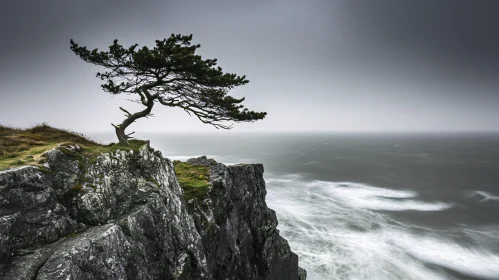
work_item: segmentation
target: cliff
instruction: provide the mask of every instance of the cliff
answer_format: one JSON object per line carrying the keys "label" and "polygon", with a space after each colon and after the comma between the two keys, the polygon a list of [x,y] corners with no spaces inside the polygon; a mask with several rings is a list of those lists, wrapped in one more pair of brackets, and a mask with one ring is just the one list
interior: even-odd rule
{"label": "cliff", "polygon": [[100,155],[92,159],[79,157],[79,145],[66,145],[52,149],[44,154],[45,167],[25,166],[0,172],[0,279],[247,279],[305,279],[305,271],[298,267],[298,258],[290,249],[286,240],[278,235],[276,214],[265,205],[266,192],[263,177],[263,166],[258,164],[229,166],[201,159],[192,162],[210,166],[210,189],[204,197],[186,203],[171,161],[146,145],[138,150],[118,150]]}

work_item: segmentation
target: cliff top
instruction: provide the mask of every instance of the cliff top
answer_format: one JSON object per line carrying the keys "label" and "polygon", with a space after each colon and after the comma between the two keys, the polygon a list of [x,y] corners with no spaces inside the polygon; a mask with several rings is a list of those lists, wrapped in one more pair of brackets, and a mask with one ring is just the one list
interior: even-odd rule
{"label": "cliff top", "polygon": [[129,141],[129,146],[125,146],[113,143],[106,145],[100,144],[79,133],[68,130],[58,129],[45,124],[41,124],[27,129],[14,128],[0,125],[0,170],[4,170],[13,167],[25,165],[36,165],[40,166],[44,162],[43,155],[45,152],[58,146],[62,147],[61,151],[65,151],[64,146],[77,144],[81,149],[80,155],[84,157],[93,157],[105,152],[113,152],[118,149],[125,150],[137,150],[146,143],[146,141],[136,140]]}
{"label": "cliff top", "polygon": [[[90,159],[94,158],[103,153],[109,152],[113,153],[117,150],[137,150],[148,142],[140,140],[130,140],[128,146],[112,143],[106,145],[95,142],[84,135],[73,131],[60,129],[52,127],[46,124],[41,124],[25,129],[3,126],[0,125],[0,171],[10,168],[26,165],[34,165],[42,168],[45,161],[44,154],[47,151],[57,147],[63,152],[67,154],[75,155],[72,146],[78,145],[77,156],[83,158]],[[199,163],[192,163],[175,161],[174,164],[180,186],[184,189],[184,195],[187,200],[196,198],[201,199],[205,198],[210,186],[209,179],[209,168]]]}

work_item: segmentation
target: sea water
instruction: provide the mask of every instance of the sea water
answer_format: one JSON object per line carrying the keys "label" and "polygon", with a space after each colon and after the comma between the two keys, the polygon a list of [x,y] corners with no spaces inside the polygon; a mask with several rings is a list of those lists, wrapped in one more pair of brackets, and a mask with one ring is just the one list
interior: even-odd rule
{"label": "sea water", "polygon": [[[192,133],[144,134],[142,138],[151,139],[152,146],[162,151],[165,157],[183,160],[195,156],[206,155],[226,164],[245,163],[264,163],[267,188],[267,205],[276,211],[281,235],[287,239],[293,251],[298,254],[300,265],[307,270],[309,279],[499,279],[499,135],[454,133],[450,134],[387,134],[267,133],[223,133]],[[97,139],[108,140],[113,135],[96,135]]]}

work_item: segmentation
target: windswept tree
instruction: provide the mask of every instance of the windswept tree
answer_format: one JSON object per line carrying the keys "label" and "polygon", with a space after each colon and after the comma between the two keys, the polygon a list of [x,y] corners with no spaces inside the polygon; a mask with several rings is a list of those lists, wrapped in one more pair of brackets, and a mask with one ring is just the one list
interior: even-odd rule
{"label": "windswept tree", "polygon": [[134,132],[126,134],[125,129],[138,119],[149,116],[155,103],[171,107],[178,107],[195,116],[203,123],[210,124],[217,128],[230,129],[233,125],[226,122],[251,122],[262,119],[266,116],[265,112],[250,111],[241,104],[246,98],[236,98],[228,95],[229,91],[234,88],[248,83],[247,77],[229,73],[225,73],[218,67],[216,59],[204,59],[195,52],[201,45],[191,45],[192,35],[186,36],[172,34],[168,39],[156,40],[156,45],[152,49],[145,46],[139,49],[137,43],[125,49],[117,40],[109,47],[109,51],[89,50],[84,46],[80,46],[72,40],[70,42],[72,51],[83,60],[89,63],[105,67],[107,71],[96,75],[104,82],[101,86],[103,90],[112,94],[129,94],[136,97],[135,101],[146,107],[143,111],[132,113],[121,107],[120,108],[126,115],[126,119],[119,125],[113,125],[120,143],[125,144]]}

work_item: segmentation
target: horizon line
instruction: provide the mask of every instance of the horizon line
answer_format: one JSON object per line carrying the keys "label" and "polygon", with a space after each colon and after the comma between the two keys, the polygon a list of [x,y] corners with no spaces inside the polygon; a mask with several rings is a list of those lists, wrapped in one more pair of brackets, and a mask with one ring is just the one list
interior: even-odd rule
{"label": "horizon line", "polygon": [[[499,133],[499,130],[218,130],[216,131],[200,130],[139,130],[135,129],[136,133],[209,133],[213,134],[217,133],[221,134],[236,133],[317,133],[340,134],[375,134],[373,133],[390,134],[398,133],[403,134],[453,134],[460,133],[458,134],[473,133]],[[107,133],[114,134],[114,130],[82,130],[81,133]]]}

